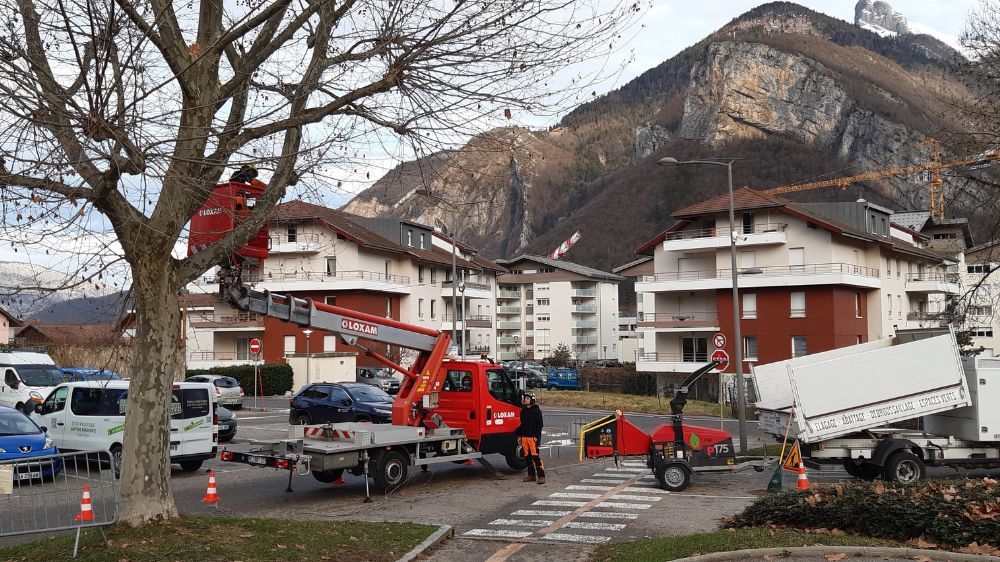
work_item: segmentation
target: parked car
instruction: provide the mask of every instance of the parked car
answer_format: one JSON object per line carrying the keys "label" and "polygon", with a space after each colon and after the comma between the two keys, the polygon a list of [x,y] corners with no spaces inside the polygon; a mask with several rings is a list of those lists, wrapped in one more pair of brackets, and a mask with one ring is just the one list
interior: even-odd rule
{"label": "parked car", "polygon": [[336,383],[324,383],[308,384],[290,400],[289,423],[295,425],[303,425],[357,421],[379,423],[391,423],[391,412],[393,399],[386,392],[369,384],[356,382]]}
{"label": "parked car", "polygon": [[95,380],[97,381],[118,380],[124,380],[121,375],[113,371],[103,369],[87,368],[70,368],[62,367],[60,369],[65,376],[66,382],[71,382]]}
{"label": "parked car", "polygon": [[0,371],[3,375],[0,381],[0,406],[16,408],[30,415],[36,404],[41,403],[54,387],[64,381],[65,377],[48,354],[43,351],[33,349],[0,349]]}
{"label": "parked car", "polygon": [[622,363],[617,360],[611,359],[600,359],[598,360],[591,360],[586,362],[585,366],[589,367],[600,368],[618,368],[623,367]]}
{"label": "parked car", "polygon": [[219,442],[226,442],[230,441],[235,437],[237,430],[237,417],[235,413],[219,404],[216,408],[216,414],[218,419],[219,435]]}
{"label": "parked car", "polygon": [[529,368],[516,368],[512,369],[507,369],[509,378],[518,379],[522,378],[526,379],[525,385],[529,388],[545,388],[547,384],[547,375],[544,374],[535,369]]}
{"label": "parked car", "polygon": [[58,475],[62,468],[62,460],[58,458],[48,461],[24,464],[23,461],[36,457],[59,454],[55,444],[44,430],[22,412],[14,408],[0,407],[0,465],[14,462],[18,463],[14,476],[14,482],[44,479],[51,479]]}
{"label": "parked car", "polygon": [[360,382],[372,385],[377,387],[389,394],[394,395],[398,393],[400,389],[400,381],[394,377],[388,370],[371,367],[358,367],[356,370],[356,382]]}
{"label": "parked car", "polygon": [[552,369],[547,374],[547,381],[546,388],[551,389],[579,390],[581,386],[579,375],[576,370],[568,369]]}
{"label": "parked car", "polygon": [[218,375],[197,375],[186,378],[186,382],[208,383],[213,385],[215,389],[215,399],[217,403],[235,409],[242,409],[244,397],[244,390],[235,378]]}

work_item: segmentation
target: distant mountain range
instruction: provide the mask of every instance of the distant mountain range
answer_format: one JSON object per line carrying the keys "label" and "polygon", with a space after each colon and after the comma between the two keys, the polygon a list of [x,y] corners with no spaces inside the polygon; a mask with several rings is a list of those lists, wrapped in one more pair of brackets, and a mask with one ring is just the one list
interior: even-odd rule
{"label": "distant mountain range", "polygon": [[82,279],[47,268],[21,262],[0,262],[0,306],[16,317],[22,319],[32,319],[53,323],[96,323],[113,322],[120,316],[124,294],[96,287],[89,283],[79,283]]}

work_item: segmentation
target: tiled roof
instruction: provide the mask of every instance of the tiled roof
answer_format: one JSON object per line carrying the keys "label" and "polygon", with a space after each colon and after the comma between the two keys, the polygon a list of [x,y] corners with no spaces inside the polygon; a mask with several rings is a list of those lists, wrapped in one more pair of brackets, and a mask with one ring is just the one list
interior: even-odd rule
{"label": "tiled roof", "polygon": [[16,338],[29,338],[40,343],[65,344],[73,344],[77,345],[111,343],[121,338],[121,333],[114,324],[76,324],[44,323],[33,321],[25,321],[23,326],[16,334]]}
{"label": "tiled roof", "polygon": [[19,327],[23,325],[21,321],[15,317],[2,307],[0,307],[0,316],[3,316],[7,318],[10,326],[13,327]]}
{"label": "tiled roof", "polygon": [[930,211],[905,211],[892,214],[891,222],[914,231],[920,232],[930,219],[931,215]]}
{"label": "tiled roof", "polygon": [[210,293],[181,293],[178,297],[179,306],[183,308],[210,307],[214,307],[214,305],[222,301],[216,292]]}
{"label": "tiled roof", "polygon": [[616,274],[629,268],[646,262],[652,260],[653,258],[652,256],[644,255],[635,260],[622,265],[616,267],[612,269],[612,272]]}
{"label": "tiled roof", "polygon": [[554,260],[546,257],[524,254],[514,258],[508,259],[497,260],[497,262],[505,267],[522,260],[526,260],[586,276],[596,278],[619,282],[627,280],[624,277],[578,264],[561,260]]}
{"label": "tiled roof", "polygon": [[[746,187],[735,190],[733,194],[735,211],[773,207],[781,207],[790,202],[783,198]],[[672,217],[678,219],[722,212],[729,212],[729,200],[728,193],[726,193],[686,207],[672,213]]]}
{"label": "tiled roof", "polygon": [[366,247],[397,252],[405,252],[405,248],[397,243],[383,237],[353,221],[351,214],[298,200],[294,200],[289,202],[280,204],[277,208],[274,220],[279,221],[289,221],[318,220],[324,223],[332,229],[340,232],[345,236]]}

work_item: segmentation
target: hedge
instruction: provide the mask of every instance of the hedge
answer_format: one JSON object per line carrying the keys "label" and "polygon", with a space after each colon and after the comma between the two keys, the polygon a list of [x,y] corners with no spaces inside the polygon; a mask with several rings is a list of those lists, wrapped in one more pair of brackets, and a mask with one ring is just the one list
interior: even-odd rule
{"label": "hedge", "polygon": [[741,513],[723,521],[725,527],[781,526],[814,529],[833,529],[903,542],[916,539],[941,545],[964,546],[974,543],[1000,546],[1000,489],[996,480],[985,478],[980,480],[949,479],[909,485],[883,482],[856,482],[816,487],[800,492],[785,492],[761,497]]}
{"label": "hedge", "polygon": [[[263,388],[261,394],[265,396],[283,395],[288,391],[292,390],[293,380],[293,371],[289,364],[265,364],[258,367]],[[191,369],[186,372],[187,377],[199,375],[216,375],[232,377],[238,381],[247,395],[252,395],[254,387],[254,365],[237,365],[236,366],[214,367],[207,369]]]}

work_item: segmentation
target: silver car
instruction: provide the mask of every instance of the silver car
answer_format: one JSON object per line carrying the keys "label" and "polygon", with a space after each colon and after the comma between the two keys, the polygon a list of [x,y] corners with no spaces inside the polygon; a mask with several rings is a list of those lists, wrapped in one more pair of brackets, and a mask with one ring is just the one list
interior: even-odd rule
{"label": "silver car", "polygon": [[186,379],[187,382],[192,382],[209,383],[214,386],[216,402],[228,408],[235,409],[241,409],[243,404],[244,392],[238,381],[234,378],[220,375],[197,375]]}

